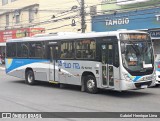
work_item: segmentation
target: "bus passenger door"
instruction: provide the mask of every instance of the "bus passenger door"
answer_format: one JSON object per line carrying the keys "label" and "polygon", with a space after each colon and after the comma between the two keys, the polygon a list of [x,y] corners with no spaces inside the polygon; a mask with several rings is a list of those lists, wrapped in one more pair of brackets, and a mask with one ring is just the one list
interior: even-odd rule
{"label": "bus passenger door", "polygon": [[110,87],[110,88],[114,87],[114,74],[113,59],[113,51],[114,53],[113,48],[113,43],[111,42],[107,43],[109,42],[104,42],[106,43],[102,43],[101,46],[101,52],[102,68],[102,86],[106,87]]}
{"label": "bus passenger door", "polygon": [[58,81],[58,60],[57,60],[59,56],[59,49],[58,45],[52,45],[48,48],[50,48],[50,62],[49,77],[49,81]]}

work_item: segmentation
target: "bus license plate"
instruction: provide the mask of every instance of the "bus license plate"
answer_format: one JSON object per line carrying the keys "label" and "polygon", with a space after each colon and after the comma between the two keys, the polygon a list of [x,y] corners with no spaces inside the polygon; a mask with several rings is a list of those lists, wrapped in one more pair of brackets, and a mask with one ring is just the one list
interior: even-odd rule
{"label": "bus license plate", "polygon": [[144,88],[142,89],[149,87],[146,85],[142,85],[141,88]]}

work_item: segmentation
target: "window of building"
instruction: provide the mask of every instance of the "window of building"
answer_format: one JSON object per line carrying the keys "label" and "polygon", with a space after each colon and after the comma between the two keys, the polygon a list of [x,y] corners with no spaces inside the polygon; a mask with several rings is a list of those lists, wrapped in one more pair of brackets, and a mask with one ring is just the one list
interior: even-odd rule
{"label": "window of building", "polygon": [[17,43],[17,57],[23,57],[27,58],[28,56],[29,51],[28,44],[29,43]]}
{"label": "window of building", "polygon": [[20,23],[20,10],[15,10],[14,13],[15,22],[16,24]]}
{"label": "window of building", "polygon": [[71,42],[61,42],[61,58],[63,58],[66,59],[64,58],[69,59],[74,58],[74,52],[75,54],[74,45],[74,41],[69,41]]}
{"label": "window of building", "polygon": [[8,4],[8,0],[2,0],[2,5],[4,5]]}
{"label": "window of building", "polygon": [[44,58],[45,48],[45,46],[43,42],[32,42],[30,43],[29,44],[29,49],[30,49],[29,53],[29,57],[34,58]]}
{"label": "window of building", "polygon": [[33,9],[29,9],[29,21],[31,24],[34,20],[34,10]]}
{"label": "window of building", "polygon": [[11,2],[18,1],[16,0],[11,0]]}
{"label": "window of building", "polygon": [[6,53],[7,57],[16,57],[16,43],[7,43],[7,49],[6,47],[7,51],[6,52],[8,53]]}
{"label": "window of building", "polygon": [[20,15],[16,15],[15,18],[16,24],[20,23]]}
{"label": "window of building", "polygon": [[6,18],[6,26],[9,26],[9,15],[7,13]]}
{"label": "window of building", "polygon": [[91,59],[95,58],[96,44],[95,40],[91,39],[83,39],[81,40],[76,42],[76,58],[87,59]]}

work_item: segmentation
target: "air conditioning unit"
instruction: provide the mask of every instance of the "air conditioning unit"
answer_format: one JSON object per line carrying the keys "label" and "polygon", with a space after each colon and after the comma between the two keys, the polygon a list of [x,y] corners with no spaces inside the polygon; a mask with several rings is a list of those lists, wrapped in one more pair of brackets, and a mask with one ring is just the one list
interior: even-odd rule
{"label": "air conditioning unit", "polygon": [[97,6],[91,6],[90,9],[90,15],[96,15],[97,13]]}

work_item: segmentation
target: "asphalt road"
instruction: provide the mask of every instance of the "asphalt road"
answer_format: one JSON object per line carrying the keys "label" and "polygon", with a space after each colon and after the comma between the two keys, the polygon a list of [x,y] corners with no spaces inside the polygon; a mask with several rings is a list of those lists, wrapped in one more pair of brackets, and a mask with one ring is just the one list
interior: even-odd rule
{"label": "asphalt road", "polygon": [[5,74],[4,69],[3,71],[1,67],[0,72],[0,112],[160,112],[160,87],[157,87],[139,90],[120,92],[102,90],[97,94],[90,94],[83,92],[80,91],[80,87],[76,86],[67,86],[63,88],[59,88],[58,86],[44,82],[41,82],[37,85],[33,86],[25,85],[24,80],[9,76]]}

